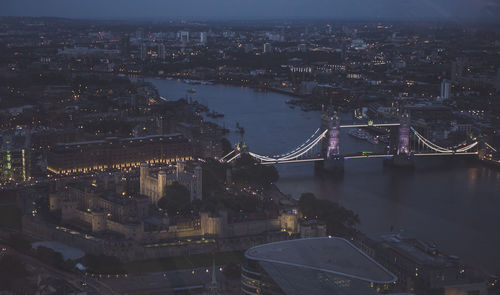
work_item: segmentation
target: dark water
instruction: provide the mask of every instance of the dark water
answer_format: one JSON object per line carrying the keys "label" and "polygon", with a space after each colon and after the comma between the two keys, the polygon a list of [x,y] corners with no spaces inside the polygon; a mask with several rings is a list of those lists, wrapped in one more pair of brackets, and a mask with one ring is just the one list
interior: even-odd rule
{"label": "dark water", "polygon": [[[312,163],[279,165],[280,178],[278,185],[283,192],[298,197],[304,192],[313,192],[319,197],[338,202],[359,214],[361,221],[360,230],[370,234],[389,232],[392,225],[396,230],[401,229],[418,238],[434,242],[447,253],[459,256],[466,262],[496,274],[500,274],[500,171],[483,166],[477,163],[462,160],[433,158],[429,159],[417,159],[416,167],[413,172],[402,172],[382,167],[381,159],[346,160],[344,178],[315,176]],[[168,99],[177,99],[188,95],[218,112],[224,113],[226,117],[214,120],[232,130],[237,122],[246,129],[243,138],[237,133],[231,133],[228,137],[234,143],[242,139],[248,144],[251,151],[264,155],[282,154],[298,146],[319,127],[320,112],[302,112],[298,109],[291,109],[285,102],[289,97],[279,94],[267,92],[257,92],[252,89],[218,85],[210,86],[190,85],[175,81],[151,79],[162,95]],[[341,136],[341,153],[373,150],[378,147],[356,139],[343,132]],[[197,94],[187,94],[189,88],[197,89]]]}

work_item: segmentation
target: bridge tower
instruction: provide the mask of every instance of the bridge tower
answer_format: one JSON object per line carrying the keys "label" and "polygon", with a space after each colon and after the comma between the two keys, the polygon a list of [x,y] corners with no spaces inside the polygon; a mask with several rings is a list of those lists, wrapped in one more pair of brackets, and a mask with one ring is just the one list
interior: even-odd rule
{"label": "bridge tower", "polygon": [[412,167],[414,164],[414,157],[410,150],[410,118],[409,114],[405,112],[400,117],[400,124],[398,132],[397,147],[391,163],[392,165],[400,167]]}
{"label": "bridge tower", "polygon": [[410,153],[410,148],[409,150],[410,142],[410,123],[409,114],[405,113],[401,115],[400,122],[398,141],[397,151],[397,155],[409,155]]}
{"label": "bridge tower", "polygon": [[478,148],[477,147],[478,156],[477,154],[479,160],[483,160],[486,158],[487,150],[486,143],[484,138],[481,138],[477,141],[479,141]]}
{"label": "bridge tower", "polygon": [[332,105],[327,110],[322,113],[321,122],[321,130],[329,130],[326,134],[326,139],[322,142],[321,155],[324,159],[322,162],[316,162],[316,167],[329,172],[338,173],[342,173],[344,169],[344,160],[340,153],[340,118],[334,110]]}

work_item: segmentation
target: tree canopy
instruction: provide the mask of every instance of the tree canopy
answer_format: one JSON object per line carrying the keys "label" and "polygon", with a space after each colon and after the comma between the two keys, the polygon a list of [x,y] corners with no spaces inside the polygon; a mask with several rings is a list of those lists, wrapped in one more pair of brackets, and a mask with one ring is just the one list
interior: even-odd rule
{"label": "tree canopy", "polygon": [[344,234],[349,230],[353,229],[354,226],[360,222],[359,216],[352,211],[345,208],[337,203],[327,200],[317,199],[315,195],[311,193],[303,193],[300,198],[298,203],[300,212],[301,212],[305,219],[317,219],[325,222],[327,226],[327,233],[334,235]]}
{"label": "tree canopy", "polygon": [[173,216],[183,212],[189,209],[190,201],[190,193],[188,189],[183,185],[177,182],[173,182],[172,184],[167,186],[165,192],[165,196],[161,198],[158,202],[158,207],[166,211],[169,216]]}
{"label": "tree canopy", "polygon": [[233,177],[235,181],[242,183],[246,183],[250,184],[257,185],[264,187],[268,186],[279,179],[279,175],[275,167],[273,166],[258,165],[258,164],[250,155],[246,154],[242,154],[240,158],[236,159],[235,166]]}

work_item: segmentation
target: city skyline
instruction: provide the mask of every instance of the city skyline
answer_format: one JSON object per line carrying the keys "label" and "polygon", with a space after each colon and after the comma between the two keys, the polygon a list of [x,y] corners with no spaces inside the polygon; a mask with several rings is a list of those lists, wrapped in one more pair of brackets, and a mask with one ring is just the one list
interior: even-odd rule
{"label": "city skyline", "polygon": [[[53,0],[33,5],[27,0],[1,11],[5,14],[50,14],[64,17],[0,17],[0,294],[41,294],[49,289],[60,294],[227,294],[331,294],[500,295],[500,235],[491,234],[500,217],[500,27],[484,17],[485,22],[470,22],[499,2],[462,0],[406,1],[356,2],[256,0],[252,3],[190,0],[175,4],[150,0],[143,2],[64,2]],[[372,18],[399,15],[403,20],[370,21],[334,20],[335,16]]]}
{"label": "city skyline", "polygon": [[232,20],[279,19],[307,19],[370,20],[435,20],[451,22],[470,21],[491,21],[495,22],[500,14],[500,2],[496,0],[452,0],[424,1],[408,0],[403,1],[391,0],[371,1],[367,0],[343,1],[338,1],[315,0],[311,1],[293,0],[289,1],[277,0],[265,1],[261,0],[229,2],[225,0],[206,1],[194,0],[173,3],[169,1],[150,0],[140,1],[127,0],[118,2],[110,1],[105,2],[93,0],[81,2],[56,0],[41,1],[25,0],[17,1],[7,0],[0,15],[5,16],[50,17],[61,17],[83,19],[143,19]]}

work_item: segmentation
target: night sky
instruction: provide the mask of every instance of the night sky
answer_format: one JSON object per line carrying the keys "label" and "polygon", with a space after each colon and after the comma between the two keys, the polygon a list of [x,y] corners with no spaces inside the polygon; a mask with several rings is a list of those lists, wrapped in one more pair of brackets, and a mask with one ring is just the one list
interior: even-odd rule
{"label": "night sky", "polygon": [[77,18],[104,18],[117,19],[136,18],[173,19],[222,19],[227,20],[250,19],[311,18],[346,19],[418,19],[425,18],[456,21],[465,20],[478,20],[487,18],[494,19],[500,15],[500,0],[178,0],[174,1],[170,0],[0,0],[0,15],[7,16],[51,16]]}

